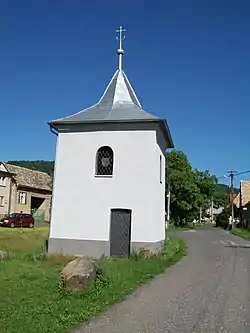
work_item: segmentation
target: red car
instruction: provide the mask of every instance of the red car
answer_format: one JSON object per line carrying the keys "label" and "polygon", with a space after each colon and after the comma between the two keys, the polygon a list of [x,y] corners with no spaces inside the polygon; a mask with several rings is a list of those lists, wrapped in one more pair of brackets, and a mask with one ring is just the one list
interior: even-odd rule
{"label": "red car", "polygon": [[33,228],[34,226],[34,219],[32,215],[24,213],[13,213],[0,220],[0,226],[5,227],[12,227],[10,228],[19,227],[26,227]]}

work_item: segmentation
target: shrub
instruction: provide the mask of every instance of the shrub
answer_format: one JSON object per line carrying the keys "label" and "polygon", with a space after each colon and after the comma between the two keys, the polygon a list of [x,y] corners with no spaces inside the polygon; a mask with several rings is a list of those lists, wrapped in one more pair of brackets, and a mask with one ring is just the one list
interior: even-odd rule
{"label": "shrub", "polygon": [[225,229],[227,229],[229,224],[229,220],[230,214],[228,211],[224,210],[223,212],[219,214],[216,218],[216,227],[221,227]]}

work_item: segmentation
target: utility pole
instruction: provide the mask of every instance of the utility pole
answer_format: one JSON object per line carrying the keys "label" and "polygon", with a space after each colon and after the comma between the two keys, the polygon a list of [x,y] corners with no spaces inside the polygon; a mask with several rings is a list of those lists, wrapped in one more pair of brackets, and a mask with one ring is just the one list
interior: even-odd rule
{"label": "utility pole", "polygon": [[232,225],[234,222],[234,181],[235,177],[240,175],[245,174],[250,172],[250,170],[242,172],[239,173],[238,171],[234,170],[229,170],[228,173],[228,177],[230,177],[230,186],[232,199],[231,202],[231,211]]}
{"label": "utility pole", "polygon": [[199,220],[200,225],[202,221],[202,207],[200,207]]}
{"label": "utility pole", "polygon": [[241,175],[245,174],[250,173],[250,170],[245,171],[241,172],[239,172],[235,170],[229,170],[227,173],[227,175],[225,175],[222,177],[217,177],[217,179],[224,178],[230,178],[230,190],[232,198],[231,203],[230,201],[231,207],[231,212],[232,224],[234,221],[234,181],[235,177]]}
{"label": "utility pole", "polygon": [[231,213],[232,223],[233,225],[234,219],[234,180],[235,176],[239,173],[238,172],[234,170],[232,170],[228,171],[228,172],[230,179],[231,196],[232,197],[231,204]]}
{"label": "utility pole", "polygon": [[212,196],[211,203],[211,216],[210,214],[211,218],[211,223],[213,223],[213,198]]}
{"label": "utility pole", "polygon": [[168,229],[168,227],[170,220],[170,200],[171,196],[170,187],[170,175],[167,160],[166,163],[166,177],[167,185],[166,183],[167,189],[167,196],[166,194],[167,200],[167,214],[166,225],[166,229]]}
{"label": "utility pole", "polygon": [[170,190],[168,190],[167,195],[167,221],[166,225],[168,229],[169,222],[170,220],[170,197],[171,193],[170,195]]}

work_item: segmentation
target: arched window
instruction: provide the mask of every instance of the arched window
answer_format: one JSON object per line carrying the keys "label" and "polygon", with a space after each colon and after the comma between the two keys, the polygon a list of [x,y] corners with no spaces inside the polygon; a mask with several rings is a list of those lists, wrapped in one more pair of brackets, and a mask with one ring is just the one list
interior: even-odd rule
{"label": "arched window", "polygon": [[112,148],[108,146],[103,146],[99,148],[96,155],[96,175],[113,175],[113,158],[114,156]]}

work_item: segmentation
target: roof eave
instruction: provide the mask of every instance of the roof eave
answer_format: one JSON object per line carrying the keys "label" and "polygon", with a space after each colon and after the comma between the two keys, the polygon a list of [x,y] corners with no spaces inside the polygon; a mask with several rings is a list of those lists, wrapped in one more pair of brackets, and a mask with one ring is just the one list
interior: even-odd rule
{"label": "roof eave", "polygon": [[48,126],[49,124],[50,130],[53,134],[58,135],[58,130],[54,124],[53,125],[53,121],[51,122],[47,122]]}
{"label": "roof eave", "polygon": [[20,183],[17,183],[17,186],[20,187],[26,188],[32,190],[32,189],[35,190],[45,191],[52,192],[52,187],[51,189],[49,188],[45,188],[34,186],[24,184]]}
{"label": "roof eave", "polygon": [[47,123],[50,127],[50,129],[52,129],[57,132],[50,131],[53,133],[57,135],[58,135],[59,131],[60,131],[59,126],[62,125],[62,126],[67,125],[71,126],[85,124],[98,124],[106,123],[104,124],[111,123],[135,123],[150,122],[154,123],[154,122],[162,124],[162,129],[165,138],[168,143],[168,147],[169,149],[174,148],[174,145],[170,130],[166,120],[165,119],[157,118],[155,118],[150,119],[129,119],[109,120],[99,120],[79,121],[69,121],[65,120],[61,121],[52,121]]}
{"label": "roof eave", "polygon": [[167,122],[166,119],[161,119],[161,123],[163,124],[164,129],[165,139],[166,139],[168,143],[168,147],[166,147],[170,149],[174,148],[174,144],[170,130]]}
{"label": "roof eave", "polygon": [[7,172],[3,171],[1,172],[5,172],[7,175],[12,176],[16,176],[16,174],[12,172],[9,171],[7,165],[6,167],[6,163],[4,162],[0,162],[0,164],[1,164],[5,167],[6,171]]}
{"label": "roof eave", "polygon": [[72,126],[76,125],[95,124],[100,123],[98,124],[107,123],[132,123],[151,122],[160,122],[164,119],[156,118],[148,118],[143,119],[118,119],[116,120],[104,119],[80,121],[69,121],[65,120],[59,121],[54,121],[48,122],[48,125],[53,128],[53,129],[58,130],[58,126],[63,125],[72,125]]}

